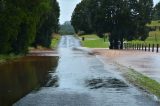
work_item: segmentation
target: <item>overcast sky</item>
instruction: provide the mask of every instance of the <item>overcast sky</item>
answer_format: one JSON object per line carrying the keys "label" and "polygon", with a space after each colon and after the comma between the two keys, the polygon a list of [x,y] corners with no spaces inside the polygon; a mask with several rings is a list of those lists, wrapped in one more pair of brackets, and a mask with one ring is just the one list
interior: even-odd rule
{"label": "overcast sky", "polygon": [[[82,0],[58,0],[61,10],[60,20],[60,24],[62,24],[66,21],[70,21],[71,20],[71,16],[73,11],[76,6],[76,4],[77,4]],[[153,0],[155,5],[157,3],[160,1],[160,0]]]}

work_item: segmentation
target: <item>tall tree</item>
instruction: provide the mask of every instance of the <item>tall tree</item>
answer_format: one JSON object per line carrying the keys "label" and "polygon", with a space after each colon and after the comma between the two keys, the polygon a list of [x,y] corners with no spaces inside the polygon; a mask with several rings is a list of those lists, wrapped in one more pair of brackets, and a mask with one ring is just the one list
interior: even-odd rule
{"label": "tall tree", "polygon": [[60,11],[58,2],[55,0],[51,0],[51,10],[48,12],[43,14],[41,18],[41,22],[40,20],[39,25],[37,32],[36,37],[34,44],[35,46],[37,45],[41,45],[45,47],[50,47],[51,39],[51,34],[54,32],[58,32],[59,28],[59,15],[60,15],[59,13]]}
{"label": "tall tree", "polygon": [[[121,46],[119,47],[123,48],[123,43],[124,39],[127,40],[139,39],[144,40],[147,38],[148,34],[148,28],[146,27],[146,23],[149,23],[151,20],[151,16],[153,4],[153,0],[119,0],[93,0],[84,0],[79,4],[78,4],[72,16],[72,23],[76,30],[79,30],[81,26],[82,27],[85,28],[85,26],[79,23],[84,22],[80,20],[85,20],[89,13],[90,18],[89,16],[89,22],[93,31],[91,32],[95,32],[101,37],[103,37],[103,34],[107,32],[110,33],[109,39],[110,43],[110,48],[113,49],[113,48],[117,49],[120,42]],[[83,15],[79,13],[83,11],[88,10],[88,11],[83,17]],[[87,4],[84,6],[85,1],[87,1]],[[84,23],[88,23],[88,21]],[[77,22],[76,23],[76,24],[73,23]]]}
{"label": "tall tree", "polygon": [[91,17],[90,11],[88,5],[90,2],[90,0],[84,0],[82,1],[81,2],[81,3],[77,5],[72,15],[72,17],[71,22],[74,27],[76,32],[83,31],[85,31],[85,33],[90,33],[92,32]]}
{"label": "tall tree", "polygon": [[[50,26],[48,30],[47,28],[47,31],[53,29],[53,31],[57,31],[58,29],[58,21],[59,15],[53,16],[51,18],[51,14],[59,14],[59,10],[54,8],[58,8],[59,8],[58,4],[56,1],[56,0],[24,0],[18,1],[20,0],[0,0],[0,30],[0,53],[11,53],[11,52],[19,54],[20,53],[26,53],[30,44],[34,42],[38,30],[41,25],[41,24],[38,23],[46,23],[49,21],[45,22],[42,20],[46,20],[46,17],[43,17],[44,15],[49,14],[50,18],[48,18],[48,20],[53,21],[54,25]],[[42,39],[44,40],[48,39],[46,38]]]}
{"label": "tall tree", "polygon": [[157,4],[156,5],[153,10],[153,20],[160,20],[160,2]]}

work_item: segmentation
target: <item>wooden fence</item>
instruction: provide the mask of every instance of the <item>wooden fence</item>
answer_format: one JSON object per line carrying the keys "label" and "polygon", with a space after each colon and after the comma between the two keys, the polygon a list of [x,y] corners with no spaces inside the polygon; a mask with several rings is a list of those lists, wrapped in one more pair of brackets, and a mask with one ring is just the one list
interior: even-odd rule
{"label": "wooden fence", "polygon": [[148,52],[146,51],[151,52],[155,52],[159,53],[160,49],[160,45],[158,44],[137,44],[129,43],[125,43],[124,45],[124,49],[129,50],[139,50],[144,51]]}

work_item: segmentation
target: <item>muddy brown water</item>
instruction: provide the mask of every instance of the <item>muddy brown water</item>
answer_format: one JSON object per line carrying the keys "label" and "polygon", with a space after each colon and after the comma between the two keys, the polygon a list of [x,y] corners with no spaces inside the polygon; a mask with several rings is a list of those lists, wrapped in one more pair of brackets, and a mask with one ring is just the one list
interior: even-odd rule
{"label": "muddy brown water", "polygon": [[24,96],[30,92],[34,90],[36,91],[41,87],[45,86],[46,84],[50,78],[49,73],[51,71],[53,72],[57,65],[58,57],[51,57],[31,56],[27,56],[17,60],[4,64],[0,64],[0,106],[9,106],[11,105]]}

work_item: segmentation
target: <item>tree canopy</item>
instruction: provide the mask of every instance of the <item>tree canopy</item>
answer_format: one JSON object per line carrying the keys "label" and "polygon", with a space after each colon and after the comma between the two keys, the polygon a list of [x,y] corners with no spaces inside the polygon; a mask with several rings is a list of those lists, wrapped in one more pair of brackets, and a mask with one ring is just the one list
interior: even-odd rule
{"label": "tree canopy", "polygon": [[112,49],[114,48],[118,48],[118,42],[121,42],[121,49],[123,46],[123,41],[126,40],[131,40],[136,39],[145,40],[148,36],[148,28],[146,27],[146,23],[148,23],[151,21],[152,15],[151,17],[152,12],[153,2],[152,0],[82,0],[76,7],[72,15],[72,24],[76,31],[76,32],[80,31],[84,31],[87,33],[96,33],[101,37],[103,37],[104,33],[109,33],[110,48]]}
{"label": "tree canopy", "polygon": [[153,10],[153,20],[160,20],[160,2],[157,4],[156,5]]}
{"label": "tree canopy", "polygon": [[[12,53],[10,52],[17,53],[26,53],[28,49],[28,45],[29,47],[34,41],[34,44],[40,44],[47,47],[49,46],[50,41],[49,41],[51,33],[58,30],[59,12],[59,6],[56,0],[19,0],[0,0],[0,49],[0,53]],[[43,39],[41,39],[40,43],[38,38],[42,38],[43,35]],[[45,30],[40,30],[43,29]]]}

